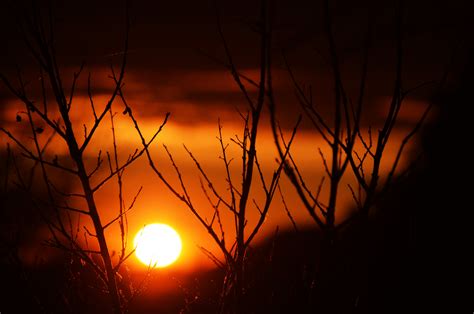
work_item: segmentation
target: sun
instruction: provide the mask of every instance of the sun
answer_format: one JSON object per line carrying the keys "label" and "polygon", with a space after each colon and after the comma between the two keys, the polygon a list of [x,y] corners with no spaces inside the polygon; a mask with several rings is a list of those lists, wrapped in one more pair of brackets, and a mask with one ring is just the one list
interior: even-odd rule
{"label": "sun", "polygon": [[177,260],[182,250],[182,243],[179,235],[171,226],[164,224],[149,224],[142,228],[135,237],[134,241],[135,253],[138,259],[144,264],[151,267],[156,267],[160,268],[168,266]]}

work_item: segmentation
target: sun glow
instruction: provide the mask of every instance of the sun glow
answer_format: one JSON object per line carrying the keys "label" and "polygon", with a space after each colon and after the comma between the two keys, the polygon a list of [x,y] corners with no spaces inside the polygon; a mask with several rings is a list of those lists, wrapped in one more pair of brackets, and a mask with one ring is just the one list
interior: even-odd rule
{"label": "sun glow", "polygon": [[182,250],[182,243],[179,234],[171,227],[165,224],[149,224],[142,228],[135,237],[134,241],[135,253],[138,259],[144,264],[151,267],[156,267],[160,268],[168,266],[177,260]]}

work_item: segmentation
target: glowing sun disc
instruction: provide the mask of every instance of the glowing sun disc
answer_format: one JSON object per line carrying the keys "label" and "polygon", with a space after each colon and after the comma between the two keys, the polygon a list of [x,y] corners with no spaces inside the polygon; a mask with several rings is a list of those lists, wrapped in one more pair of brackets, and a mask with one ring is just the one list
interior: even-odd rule
{"label": "glowing sun disc", "polygon": [[138,259],[144,264],[151,267],[157,267],[159,268],[168,266],[177,260],[182,250],[182,243],[179,234],[171,227],[165,224],[150,224],[142,228],[135,237],[134,241],[135,253]]}

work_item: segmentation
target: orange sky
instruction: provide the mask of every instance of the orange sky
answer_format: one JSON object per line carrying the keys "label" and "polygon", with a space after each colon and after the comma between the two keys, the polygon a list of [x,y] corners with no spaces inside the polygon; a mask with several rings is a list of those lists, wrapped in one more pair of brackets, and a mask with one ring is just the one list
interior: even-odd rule
{"label": "orange sky", "polygon": [[[157,165],[177,188],[178,182],[161,144],[167,144],[183,174],[197,208],[208,218],[212,218],[212,210],[201,192],[196,168],[181,145],[185,143],[197,158],[221,192],[226,196],[223,162],[219,159],[220,151],[217,135],[217,119],[220,118],[223,128],[224,139],[230,143],[229,138],[242,133],[242,123],[233,106],[204,104],[199,98],[182,100],[183,91],[172,82],[161,82],[154,95],[152,86],[139,83],[136,76],[132,75],[126,81],[127,97],[140,123],[145,135],[150,136],[161,123],[166,111],[175,108],[170,120],[151,148],[152,155]],[[211,263],[196,246],[203,246],[220,256],[218,248],[188,209],[169,192],[149,168],[145,157],[131,166],[124,174],[126,205],[130,203],[138,189],[142,186],[143,190],[128,218],[129,228],[128,242],[130,249],[135,233],[146,224],[160,222],[173,226],[180,234],[183,240],[183,254],[173,268],[184,270],[193,270],[197,267],[210,267]],[[292,151],[309,185],[316,189],[323,172],[322,163],[317,150],[319,146],[326,155],[329,149],[317,134],[309,128],[303,128],[297,135]],[[229,75],[214,71],[183,73],[179,78],[181,83],[197,92],[235,92],[235,87]],[[128,118],[120,114],[124,107],[118,102],[113,106],[116,114],[115,125],[121,160],[140,147],[137,134]],[[401,112],[401,124],[405,127],[395,129],[392,139],[389,143],[382,170],[386,170],[409,126],[422,111],[425,103],[421,101],[407,100],[407,109]],[[276,153],[266,115],[260,129],[257,151],[265,173],[270,176],[275,165],[274,160]],[[117,189],[116,182],[112,180],[95,195],[103,222],[107,222],[114,218],[118,211]],[[257,241],[273,233],[276,227],[292,228],[279,197],[276,193],[275,200]],[[86,93],[80,89],[73,104],[72,115],[78,138],[82,138],[82,124],[91,125],[91,113]],[[99,149],[112,151],[110,124],[107,118],[98,131],[86,153],[86,157],[90,157],[89,169],[93,169]],[[299,227],[315,225],[302,207],[290,184],[284,177],[281,182],[286,200]],[[342,220],[353,203],[346,183],[354,183],[354,178],[346,177],[342,183],[337,218]],[[109,87],[105,71],[99,69],[94,87],[100,91],[94,94],[94,100],[98,107],[106,102],[108,94],[101,94]],[[6,127],[17,132],[26,125],[13,122],[19,104],[15,101],[9,101],[3,114],[7,120]],[[109,229],[107,234],[112,250],[120,248],[119,228],[115,226]],[[238,148],[231,143],[230,155],[235,158],[233,178],[238,182],[240,157]],[[54,141],[49,150],[50,156],[58,155],[61,163],[62,155],[66,153],[65,146]],[[379,105],[372,115],[375,121],[383,115],[389,98],[378,98]],[[227,242],[231,242],[233,221],[227,212],[225,222]],[[255,176],[253,196],[258,202],[263,196],[259,179]],[[252,207],[249,211],[249,226],[255,223],[258,216],[257,210]],[[106,164],[96,180],[106,175],[108,169]],[[92,224],[83,218],[80,222],[92,230]],[[134,257],[130,264],[134,267],[142,267]],[[327,198],[327,191],[323,188],[322,199]],[[72,189],[78,189],[77,182],[72,182]],[[0,137],[3,146],[5,137]],[[47,131],[41,138],[46,138]],[[154,97],[159,99],[156,103]]]}

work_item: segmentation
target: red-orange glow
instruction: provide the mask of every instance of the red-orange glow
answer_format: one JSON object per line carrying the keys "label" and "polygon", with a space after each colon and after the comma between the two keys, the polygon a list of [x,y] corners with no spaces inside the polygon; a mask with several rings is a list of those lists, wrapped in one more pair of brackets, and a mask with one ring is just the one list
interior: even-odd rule
{"label": "red-orange glow", "polygon": [[[221,121],[224,140],[230,144],[228,151],[229,157],[235,160],[230,167],[234,181],[239,183],[241,172],[239,147],[231,143],[230,138],[242,133],[242,122],[234,107],[221,105],[208,111],[199,100],[175,100],[152,108],[150,115],[150,101],[154,95],[149,87],[136,83],[129,79],[127,83],[128,98],[145,137],[149,138],[162,122],[164,107],[176,107],[170,119],[150,149],[153,158],[165,177],[178,188],[180,183],[161,144],[167,146],[180,170],[196,209],[210,221],[213,212],[201,190],[198,171],[182,145],[186,145],[193,153],[221,193],[227,195],[226,184],[220,148],[216,136],[218,132],[217,119]],[[179,259],[173,265],[173,269],[192,271],[200,267],[213,267],[213,263],[198,249],[203,246],[218,257],[222,257],[220,250],[186,206],[170,193],[150,169],[145,156],[132,165],[123,173],[124,187],[123,196],[126,208],[130,205],[140,187],[144,187],[133,207],[127,214],[126,251],[131,252],[135,234],[145,225],[158,221],[171,225],[179,231],[184,249]],[[312,130],[304,129],[299,130],[292,147],[292,154],[308,185],[315,189],[324,175],[324,168],[318,149],[326,156],[330,155],[329,148],[319,135]],[[127,116],[122,114],[123,106],[117,99],[113,106],[115,130],[119,154],[119,163],[123,163],[137,149],[141,149],[141,143],[133,125]],[[267,120],[262,120],[257,145],[258,158],[265,176],[270,177],[276,165],[275,159],[277,155],[272,134]],[[102,222],[106,224],[116,218],[119,212],[118,188],[114,179],[100,188],[95,195]],[[90,171],[95,167],[98,153],[113,152],[110,118],[106,116],[85,154],[89,162],[87,166]],[[414,122],[414,113],[403,111],[404,126],[394,129],[381,165],[381,178],[387,174],[403,138]],[[78,92],[74,100],[76,105],[71,107],[71,119],[76,128],[79,141],[83,140],[82,125],[89,131],[94,120],[87,94]],[[256,239],[258,241],[273,233],[277,225],[283,229],[292,227],[280,198],[277,194],[266,221]],[[280,183],[295,222],[300,226],[314,226],[293,188],[284,175]],[[342,221],[352,209],[353,202],[348,184],[356,185],[355,177],[347,175],[342,178],[335,221]],[[27,130],[26,124],[14,122],[15,114],[23,107],[16,101],[10,101],[3,117],[12,117],[5,127],[20,134],[22,128]],[[120,229],[116,223],[106,229],[106,235],[113,255],[116,260],[121,250],[121,240]],[[57,136],[48,147],[51,160],[57,154],[59,163],[66,159],[67,149]],[[191,73],[184,77],[190,89],[201,91],[208,89],[201,78],[210,73]],[[232,242],[233,219],[231,213],[223,212],[222,217],[227,239]],[[257,176],[252,186],[253,197],[258,204],[265,197]],[[108,94],[97,93],[93,95],[97,110],[104,107],[109,98]],[[255,225],[259,216],[258,209],[251,207],[248,211],[248,227]],[[93,185],[110,173],[106,163],[91,181]],[[221,91],[232,91],[231,78],[212,86]],[[93,230],[92,222],[82,216],[80,223],[83,229]],[[110,85],[104,75],[95,81],[103,89]],[[194,116],[194,123],[188,125],[179,120],[181,116]],[[80,208],[85,206],[82,199],[71,199],[70,205]],[[80,186],[78,181],[68,181],[70,189],[77,191]],[[174,95],[180,94],[170,86],[165,85],[162,89]],[[328,187],[323,185],[320,196],[324,200],[328,195]],[[398,168],[403,169],[408,155],[403,155]],[[140,269],[141,265],[135,261],[130,264],[132,268]],[[47,128],[39,140],[46,141],[48,133]],[[363,151],[362,143],[358,143],[354,150]],[[363,126],[361,132],[367,136],[367,128]],[[94,242],[88,241],[90,248],[96,248]],[[416,103],[416,111],[420,112],[421,104]],[[222,73],[211,73],[217,80],[218,74],[226,75]],[[4,137],[0,137],[1,144],[8,140]],[[51,108],[50,115],[55,117],[55,112]],[[200,118],[204,109],[206,117]],[[365,167],[371,167],[369,161]],[[26,143],[30,140],[25,135]],[[385,99],[380,102],[386,104]]]}

